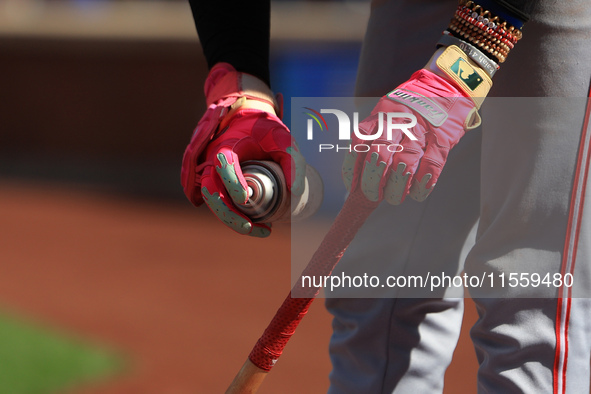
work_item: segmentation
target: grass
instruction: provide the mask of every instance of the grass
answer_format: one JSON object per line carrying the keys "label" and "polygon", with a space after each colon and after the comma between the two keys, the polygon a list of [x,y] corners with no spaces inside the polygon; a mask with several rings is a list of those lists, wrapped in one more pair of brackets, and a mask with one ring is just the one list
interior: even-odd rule
{"label": "grass", "polygon": [[29,323],[6,314],[0,314],[0,394],[45,394],[61,392],[68,388],[106,379],[121,371],[124,365],[122,358],[113,352],[97,346],[90,345],[80,340],[44,327]]}

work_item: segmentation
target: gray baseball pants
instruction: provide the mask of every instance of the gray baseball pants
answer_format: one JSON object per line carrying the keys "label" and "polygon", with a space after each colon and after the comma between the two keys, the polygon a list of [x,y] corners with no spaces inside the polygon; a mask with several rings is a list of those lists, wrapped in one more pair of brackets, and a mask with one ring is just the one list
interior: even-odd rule
{"label": "gray baseball pants", "polygon": [[[523,37],[493,80],[494,86],[482,109],[483,130],[468,133],[452,151],[436,189],[423,204],[408,200],[396,207],[382,203],[339,263],[339,271],[355,270],[376,255],[401,273],[427,262],[437,269],[455,273],[466,272],[474,275],[531,272],[572,273],[576,281],[591,283],[588,266],[591,257],[590,206],[582,206],[589,191],[584,181],[589,142],[582,132],[591,71],[591,1],[579,0],[565,2],[539,1],[530,21],[525,25]],[[435,393],[443,391],[443,378],[458,339],[463,311],[463,298],[326,298],[326,307],[334,316],[330,352],[333,368],[329,393]],[[591,351],[591,297],[585,289],[574,295],[565,286],[553,288],[554,293],[538,293],[519,286],[507,289],[502,295],[473,292],[480,319],[470,331],[479,363],[478,393],[589,393],[589,367]],[[360,61],[356,95],[381,97],[426,64],[442,31],[447,25],[457,5],[456,1],[374,1]]]}

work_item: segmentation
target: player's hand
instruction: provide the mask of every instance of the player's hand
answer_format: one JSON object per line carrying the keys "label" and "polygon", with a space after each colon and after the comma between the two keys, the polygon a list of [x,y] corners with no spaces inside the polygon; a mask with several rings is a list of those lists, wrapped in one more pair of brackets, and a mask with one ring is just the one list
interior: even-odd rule
{"label": "player's hand", "polygon": [[239,163],[249,160],[270,160],[279,164],[283,171],[289,192],[297,196],[303,192],[306,164],[295,143],[288,129],[280,119],[282,102],[278,103],[265,83],[251,75],[237,72],[232,66],[226,63],[219,63],[211,69],[205,84],[205,92],[208,108],[198,125],[184,154],[181,178],[185,194],[194,205],[198,206],[205,202],[212,212],[226,225],[241,234],[262,237],[268,236],[271,231],[271,223],[254,223],[236,208],[236,204],[245,204],[248,199],[248,188]]}
{"label": "player's hand", "polygon": [[[343,165],[343,178],[349,191],[359,188],[370,201],[380,201],[384,199],[391,204],[400,204],[408,194],[412,198],[419,201],[426,199],[437,182],[451,148],[455,146],[466,131],[478,127],[480,120],[477,110],[492,85],[491,78],[457,47],[451,46],[444,50],[439,50],[427,66],[413,74],[409,80],[381,98],[369,117],[359,124],[359,132],[363,135],[375,135],[382,128],[382,136],[370,142],[355,135],[352,139],[352,151],[346,155]],[[406,126],[393,129],[390,138],[387,132],[387,113],[400,113],[390,120],[392,124],[405,124]],[[356,152],[354,148],[358,144],[365,146],[371,144],[368,152]]]}

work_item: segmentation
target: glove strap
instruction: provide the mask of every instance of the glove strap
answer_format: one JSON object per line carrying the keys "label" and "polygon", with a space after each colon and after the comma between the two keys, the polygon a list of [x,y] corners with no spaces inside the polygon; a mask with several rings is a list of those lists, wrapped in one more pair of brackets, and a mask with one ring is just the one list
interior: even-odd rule
{"label": "glove strap", "polygon": [[488,74],[475,62],[467,56],[465,52],[454,44],[445,49],[442,53],[436,52],[430,63],[426,67],[447,79],[454,82],[457,87],[470,97],[478,109],[479,109],[492,86],[492,81]]}
{"label": "glove strap", "polygon": [[252,75],[235,71],[234,67],[227,63],[218,63],[211,69],[205,84],[205,89],[206,102],[208,107],[213,104],[220,104],[219,101],[231,98],[234,98],[230,105],[241,97],[253,100],[261,101],[270,104],[274,108],[276,113],[280,113],[279,105],[272,92],[268,86],[263,81]]}
{"label": "glove strap", "polygon": [[444,31],[443,34],[437,44],[438,47],[442,46],[446,47],[454,45],[461,49],[465,54],[482,68],[488,75],[491,79],[499,68],[499,65],[489,58],[481,51],[472,45],[451,35],[448,31]]}

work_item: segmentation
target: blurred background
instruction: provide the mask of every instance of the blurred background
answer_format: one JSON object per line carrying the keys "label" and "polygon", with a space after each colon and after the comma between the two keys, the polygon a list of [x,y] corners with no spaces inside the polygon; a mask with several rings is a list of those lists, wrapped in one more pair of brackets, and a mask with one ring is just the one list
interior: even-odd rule
{"label": "blurred background", "polygon": [[[250,240],[232,233],[215,221],[204,207],[195,210],[184,198],[179,180],[181,158],[196,123],[205,109],[202,87],[207,71],[187,1],[0,0],[0,393],[217,393],[225,389],[290,288],[290,227],[277,226],[269,240]],[[352,96],[360,47],[370,9],[366,1],[273,1],[272,6],[272,88],[285,94],[287,111],[290,97]],[[330,332],[330,319],[319,300],[314,306],[263,387],[262,393],[325,393],[330,367],[326,349]],[[453,370],[464,377],[450,379],[449,393],[456,387],[475,387],[465,363]],[[473,360],[470,346],[457,349],[464,360]]]}
{"label": "blurred background", "polygon": [[[1,174],[8,177],[49,179],[101,187],[147,196],[181,198],[178,183],[179,161],[193,129],[204,109],[202,88],[207,71],[187,1],[69,1],[5,0],[0,2],[0,74],[3,100],[0,115],[4,127],[0,132]],[[360,43],[369,10],[366,3],[337,3],[289,1],[274,3],[272,22],[273,48],[272,52],[273,88],[288,96],[352,96]]]}

